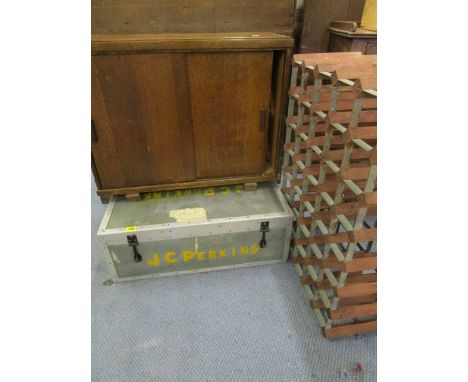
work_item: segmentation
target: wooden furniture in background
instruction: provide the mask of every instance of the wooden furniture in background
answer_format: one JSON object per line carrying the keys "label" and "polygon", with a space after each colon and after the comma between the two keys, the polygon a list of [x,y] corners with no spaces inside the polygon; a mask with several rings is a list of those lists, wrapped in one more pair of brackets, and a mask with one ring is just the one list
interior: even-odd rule
{"label": "wooden furniture in background", "polygon": [[376,330],[377,323],[377,109],[376,56],[365,56],[358,52],[342,53],[299,54],[294,56],[290,85],[282,189],[294,213],[296,220],[292,261],[309,298],[311,306],[326,338],[342,337]]}
{"label": "wooden furniture in background", "polygon": [[373,55],[377,54],[377,32],[360,28],[360,22],[344,21],[334,21],[328,29],[330,35],[328,51],[333,52],[344,52],[357,51],[363,54],[368,54]]}
{"label": "wooden furniture in background", "polygon": [[291,37],[265,32],[252,33],[216,33],[148,35],[92,35],[92,164],[99,194],[104,200],[112,195],[263,181],[269,181],[277,178],[283,96],[288,76],[289,62],[293,41]]}
{"label": "wooden furniture in background", "polygon": [[302,35],[300,45],[300,53],[317,52],[328,52],[329,35],[327,29],[333,20],[360,20],[363,12],[365,0],[307,0],[304,7]]}
{"label": "wooden furniture in background", "polygon": [[129,0],[109,1],[92,0],[92,34],[139,34],[172,33],[229,32],[268,31],[292,36],[295,0],[252,0],[248,1],[230,0],[216,1],[212,0]]}

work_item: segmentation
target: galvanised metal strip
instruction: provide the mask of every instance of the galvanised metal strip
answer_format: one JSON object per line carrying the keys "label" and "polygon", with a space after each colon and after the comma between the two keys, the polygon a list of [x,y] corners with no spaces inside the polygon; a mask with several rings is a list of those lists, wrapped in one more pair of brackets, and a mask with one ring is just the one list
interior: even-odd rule
{"label": "galvanised metal strip", "polygon": [[[341,262],[344,258],[344,256],[339,247],[335,245],[330,245],[330,246],[337,257]],[[319,183],[317,179],[312,175],[307,175],[309,176],[305,177],[312,185],[318,185]],[[307,201],[303,203],[309,212],[312,213],[315,211],[314,207]],[[326,192],[322,192],[321,195],[323,198],[325,195],[325,200],[329,202],[333,201],[329,194]],[[317,146],[311,146],[312,150],[313,150],[319,155],[319,157],[322,152]],[[330,204],[333,205],[333,203]],[[306,194],[305,192],[304,195]]]}
{"label": "galvanised metal strip", "polygon": [[313,299],[314,295],[313,291],[312,290],[308,285],[304,285],[304,288],[308,297],[310,298],[308,299]]}
{"label": "galvanised metal strip", "polygon": [[[359,147],[366,151],[370,151],[374,148],[363,140],[358,138],[352,138],[352,141]],[[338,131],[342,133],[344,133],[347,129],[341,124],[337,122],[335,122],[330,125]],[[317,116],[323,121],[326,121],[327,115],[321,111],[314,111],[313,113]]]}
{"label": "galvanised metal strip", "polygon": [[377,164],[374,164],[370,166],[370,169],[368,177],[364,190],[365,193],[369,193],[374,191],[375,186],[377,177]]}
{"label": "galvanised metal strip", "polygon": [[320,92],[322,84],[322,77],[317,75],[316,67],[314,66],[308,66],[307,69],[311,71],[312,71],[314,79],[314,84],[313,91],[311,99],[312,102],[319,102],[320,100]]}
{"label": "galvanised metal strip", "polygon": [[309,70],[306,69],[306,66],[304,60],[301,64],[301,85],[300,83],[301,93],[302,93],[306,92],[307,88],[309,74]]}
{"label": "galvanised metal strip", "polygon": [[331,285],[335,287],[336,285],[337,287],[338,283],[335,277],[332,272],[329,268],[324,268],[323,270],[327,277],[330,282]]}
{"label": "galvanised metal strip", "polygon": [[323,255],[321,251],[319,246],[316,244],[311,244],[313,245],[309,245],[309,246],[314,253],[315,255],[318,259],[322,259],[323,257]]}
{"label": "galvanised metal strip", "polygon": [[[354,127],[358,125],[359,117],[360,110],[362,109],[362,100],[358,99],[353,106],[352,116],[349,127]],[[345,145],[344,155],[342,160],[341,169],[349,168],[349,160],[351,153],[352,145],[347,144],[349,145]],[[340,203],[342,198],[342,193],[344,189],[344,185],[340,184],[335,195],[335,204]],[[346,230],[352,230],[352,225],[344,215],[342,215],[339,217],[342,222]],[[325,270],[324,272],[332,285],[336,285],[336,280],[333,274],[329,270]],[[331,161],[327,161],[326,164],[331,168],[333,172],[337,173],[340,169]],[[333,124],[333,127],[341,133],[343,133],[347,130],[340,124]],[[338,221],[338,219],[332,219],[330,227],[331,230],[335,228]],[[328,250],[329,246],[326,244],[324,251],[324,256],[328,258]],[[329,206],[331,204],[329,200],[328,202]],[[323,118],[323,115],[318,115]]]}
{"label": "galvanised metal strip", "polygon": [[[312,160],[312,154],[310,150],[306,150],[306,158],[305,162],[304,167],[310,167]],[[301,193],[301,195],[306,195],[308,192],[308,183],[307,177],[304,177]],[[304,203],[300,203],[299,214],[301,217],[304,216],[304,212],[307,207]],[[311,120],[313,121],[309,121],[309,132],[312,131],[310,130],[315,131],[314,127],[311,128],[310,125],[315,125],[315,120]],[[308,245],[307,250],[307,255],[310,256],[310,248]],[[305,236],[307,237],[310,235],[309,230],[306,231],[309,232],[309,234]],[[301,170],[303,170],[302,166],[300,166]]]}
{"label": "galvanised metal strip", "polygon": [[[297,163],[293,161],[292,166],[292,177],[290,191],[290,200],[293,201],[294,199],[295,188],[294,188],[292,183],[297,177],[298,167]],[[298,115],[296,121],[296,125],[297,126],[293,127],[294,133],[298,128],[302,127],[304,119],[304,107],[299,105],[298,111]],[[295,133],[294,135],[294,156],[300,154],[300,149],[302,137]]]}
{"label": "galvanised metal strip", "polygon": [[365,89],[362,85],[362,81],[359,79],[357,79],[354,83],[354,85],[353,86],[355,90],[361,93],[363,97],[376,98],[377,98],[377,90],[373,89]]}
{"label": "galvanised metal strip", "polygon": [[[333,134],[333,130],[328,123],[329,122],[326,118],[325,113],[321,112],[314,112],[321,118],[325,117],[324,121],[328,124],[325,133],[325,137],[322,152],[326,154],[330,150],[331,146],[331,138]],[[338,101],[338,96],[339,94],[337,88],[333,86],[331,95],[329,109],[335,108]],[[321,160],[320,164],[320,168],[318,180],[318,184],[324,183],[326,175],[325,170],[325,165]],[[316,198],[315,207],[316,210],[320,210],[321,199],[321,195],[317,194]]]}
{"label": "galvanised metal strip", "polygon": [[360,114],[362,110],[364,99],[359,97],[356,97],[353,103],[351,118],[349,122],[348,128],[351,128],[358,127]]}
{"label": "galvanised metal strip", "polygon": [[[313,281],[317,281],[317,274],[313,266],[304,266],[305,270],[306,269],[313,280]],[[298,251],[300,255],[304,258],[307,258],[308,256],[305,250],[304,250],[302,246],[298,246]],[[307,273],[303,272],[303,276],[304,275]],[[301,267],[302,270],[302,266],[299,264]]]}
{"label": "galvanised metal strip", "polygon": [[[330,160],[321,160],[321,164],[325,164],[329,168],[332,170],[335,175],[339,174],[341,170],[349,168],[349,166],[344,168],[337,165],[334,161]],[[344,184],[349,185],[350,189],[357,195],[361,194],[363,191],[356,185],[354,181],[345,179],[343,180]],[[328,193],[324,191],[320,193],[326,198],[327,205],[332,206],[336,204]],[[310,180],[315,179],[311,174],[306,177]],[[352,153],[348,153],[347,156],[350,157]],[[344,150],[346,154],[346,145]],[[348,148],[350,152],[351,150]]]}
{"label": "galvanised metal strip", "polygon": [[324,290],[319,290],[319,295],[326,308],[330,308],[332,305],[330,300],[327,294]]}
{"label": "galvanised metal strip", "polygon": [[295,101],[296,99],[293,94],[291,94],[293,87],[294,89],[297,85],[297,79],[299,68],[300,67],[294,66],[293,66],[291,74],[290,87],[290,92],[288,105],[288,109],[287,116],[288,118],[292,116],[294,112]]}
{"label": "galvanised metal strip", "polygon": [[[315,203],[312,210],[321,211],[322,197],[329,206],[333,201],[327,193],[317,193],[315,199]],[[327,234],[328,232],[324,223],[320,220],[313,219],[309,230],[311,236],[315,236],[316,227],[317,229],[318,227],[322,234]],[[325,133],[324,146],[322,152],[329,152],[331,145],[331,138],[333,133],[332,129],[328,126]],[[329,110],[336,109],[339,94],[338,90],[333,87],[329,105]],[[323,161],[320,161],[320,169],[317,184],[322,184],[325,180],[325,169]],[[325,292],[320,289],[319,294],[325,306],[330,307],[331,305]],[[316,116],[327,123],[329,122],[326,118],[326,114],[320,111],[314,111],[312,115]],[[320,270],[318,281],[323,281],[324,273]],[[315,137],[315,127],[312,131],[314,134],[309,134],[309,137]],[[309,177],[305,177],[305,182],[307,182]],[[310,148],[305,149],[310,151]],[[336,284],[336,280],[333,280]]]}
{"label": "galvanised metal strip", "polygon": [[[347,232],[352,231],[354,228],[346,216],[342,214],[330,219],[329,231],[334,233],[337,229],[339,221]],[[348,127],[349,128],[357,127],[359,123],[359,117],[362,110],[363,100],[357,97],[354,101],[350,121]],[[344,145],[343,155],[340,167],[340,171],[350,168],[350,160],[353,147],[353,143],[349,142]],[[335,205],[342,205],[345,186],[344,183],[339,183],[336,190],[334,199]],[[339,281],[333,276],[334,281],[338,283],[340,287],[346,281],[347,273],[341,271],[339,277]],[[344,134],[346,130],[341,124],[334,124],[332,126],[342,134]],[[329,246],[325,244],[324,255],[326,259],[329,255]],[[348,252],[344,260],[352,260],[353,253]],[[348,251],[351,244],[353,243],[348,243]],[[329,276],[330,283],[332,283],[332,281]]]}
{"label": "galvanised metal strip", "polygon": [[363,192],[360,188],[353,180],[347,179],[343,179],[343,183],[357,196],[362,194]]}
{"label": "galvanised metal strip", "polygon": [[297,81],[300,65],[293,65],[291,72],[290,85],[289,89],[291,90],[297,86]]}
{"label": "galvanised metal strip", "polygon": [[[370,169],[367,181],[364,190],[365,193],[369,193],[375,190],[377,174],[377,164],[371,164]],[[362,229],[366,216],[367,212],[367,205],[358,210],[354,224],[353,230],[358,230]],[[347,250],[346,257],[346,261],[350,261],[353,257],[354,252],[356,249],[356,243],[349,243]],[[340,282],[344,282],[346,278],[344,275],[343,280],[340,276]]]}
{"label": "galvanised metal strip", "polygon": [[[309,127],[307,135],[303,134],[301,136],[305,143],[307,141],[308,137],[315,136],[316,129],[316,125],[318,121],[318,119],[314,117],[309,116]],[[313,85],[314,89],[312,98],[318,100],[320,93],[321,81],[314,77]],[[309,181],[308,181],[307,177],[304,177],[302,188],[302,195],[308,194],[308,185]],[[305,166],[310,167],[312,159],[312,154],[310,150],[306,149],[306,161]],[[303,216],[304,208],[300,209],[300,215]],[[301,203],[301,207],[304,205]],[[307,249],[310,251],[310,248]]]}
{"label": "galvanised metal strip", "polygon": [[[299,68],[297,65],[293,65],[291,76],[290,85],[290,91],[297,85],[297,79]],[[288,121],[290,117],[292,117],[294,113],[295,105],[295,98],[290,94],[288,105],[287,117],[286,121]],[[289,123],[286,122],[286,128],[285,145],[291,142],[292,129]],[[289,157],[290,155],[288,151],[285,151],[283,161],[283,168],[289,167]],[[282,179],[282,183],[281,187],[284,188],[288,185],[283,175]]]}
{"label": "galvanised metal strip", "polygon": [[310,265],[305,266],[306,270],[307,268],[308,273],[311,277],[314,282],[316,282],[318,280],[318,276],[314,267]]}
{"label": "galvanised metal strip", "polygon": [[[342,252],[339,247],[335,244],[330,244],[330,246],[337,258],[341,261],[345,258]],[[309,201],[304,201],[306,202],[302,203],[312,215],[315,210],[315,209]],[[312,175],[308,175],[308,176],[304,178],[306,179],[313,185],[317,185],[319,184],[317,179]],[[325,196],[325,200],[330,202],[331,201],[333,202],[332,198],[330,197],[328,193],[322,191],[321,196]],[[316,222],[321,222],[322,224],[324,223],[320,220],[316,219]],[[322,254],[317,258],[321,258],[323,256]],[[311,248],[314,244],[310,244]],[[305,192],[304,195],[308,192]],[[311,228],[312,230],[312,225]]]}
{"label": "galvanised metal strip", "polygon": [[333,73],[324,71],[319,74],[324,78],[331,80],[333,84],[338,84],[351,87],[355,87],[361,91],[366,95],[377,98],[377,91],[374,89],[362,89],[360,81],[354,81],[347,79],[341,79],[337,77],[336,72]]}
{"label": "galvanised metal strip", "polygon": [[315,314],[317,319],[319,322],[320,327],[325,328],[327,324],[322,313],[320,309],[314,308],[313,310]]}
{"label": "galvanised metal strip", "polygon": [[[358,210],[354,224],[353,230],[358,230],[362,229],[368,209],[366,205]],[[377,165],[371,165],[371,170],[369,174],[368,178],[364,192],[370,192],[374,191],[375,186],[376,182],[376,177]],[[356,250],[357,244],[350,242],[347,249],[345,261],[351,261],[353,257]],[[347,276],[347,272],[341,272],[339,279],[339,287],[344,286]]]}
{"label": "galvanised metal strip", "polygon": [[[308,134],[301,133],[300,137],[305,143],[309,137],[315,136],[316,130],[316,125],[319,119],[314,116],[309,116],[309,125]],[[321,79],[314,78],[313,87],[314,85],[314,90],[312,98],[317,101],[319,100],[320,91],[321,83]],[[317,246],[313,246],[307,245],[306,256],[308,257],[312,256],[311,250],[319,255],[319,259],[321,256],[320,251]],[[304,195],[308,193],[308,186],[309,181],[307,177],[304,177],[302,188],[302,194]],[[305,226],[301,224],[301,229],[303,232],[305,237],[309,237],[312,230],[316,230],[314,226],[311,226],[311,231]],[[306,165],[308,168],[311,164],[312,158],[312,152],[306,148]],[[300,216],[304,216],[305,209],[302,207],[304,206],[308,208],[309,212],[313,211],[312,207],[309,203],[308,204],[301,203]],[[307,267],[307,269],[315,282],[317,280],[317,276],[313,267]],[[304,107],[305,106],[301,105],[302,112],[304,112]],[[308,84],[305,82],[305,86]]]}
{"label": "galvanised metal strip", "polygon": [[368,89],[362,89],[362,91],[363,93],[372,97],[378,98],[377,97],[377,92],[376,90]]}
{"label": "galvanised metal strip", "polygon": [[[344,145],[343,155],[340,167],[336,166],[333,161],[325,161],[336,175],[339,171],[350,168],[350,160],[353,147],[352,143],[348,143]],[[348,128],[358,127],[359,117],[362,110],[363,100],[359,98],[356,98],[353,103],[352,113]],[[347,231],[352,231],[353,227],[345,215],[341,215],[330,220],[329,232],[335,232],[339,220]],[[339,183],[335,193],[334,204],[337,205],[341,204],[343,200],[343,193],[345,187],[343,183]],[[346,128],[340,124],[335,123],[331,125],[342,134],[346,133]],[[325,258],[328,258],[329,253],[327,244],[324,251]]]}
{"label": "galvanised metal strip", "polygon": [[[336,112],[341,88],[337,85],[333,86],[327,114],[320,111],[314,113],[327,123],[327,129],[325,133],[325,141],[319,157],[320,159],[320,164],[319,183],[323,183],[325,180],[325,165],[327,166],[335,173],[339,172],[340,168],[332,161],[328,160],[323,160],[323,155],[330,151],[331,147],[331,138],[333,134],[333,124],[329,122],[331,121],[329,116]],[[321,269],[318,277],[322,280],[325,275],[332,286],[337,286],[337,281],[332,272],[328,269]],[[332,206],[336,203],[327,192],[321,192],[320,195],[330,208]],[[326,243],[324,246],[322,253],[325,260],[329,257],[330,245]],[[320,231],[325,235],[334,231],[323,229]],[[333,218],[330,228],[333,228]]]}
{"label": "galvanised metal strip", "polygon": [[[310,301],[318,300],[318,296],[315,295],[313,290],[310,285],[305,284],[304,288]],[[323,327],[326,325],[326,321],[320,309],[313,309],[318,321],[320,326]],[[317,276],[314,267],[307,267],[308,272],[311,276],[313,280],[317,280]],[[301,264],[295,264],[295,268],[300,278],[305,274],[302,268]],[[305,254],[301,245],[300,247],[299,245],[301,256],[305,257]],[[327,299],[325,299],[328,303],[331,308],[331,302]],[[325,306],[327,304],[324,302]]]}
{"label": "galvanised metal strip", "polygon": [[301,224],[297,225],[299,226],[302,232],[303,236],[307,238],[308,237],[310,236],[310,232],[306,226]]}

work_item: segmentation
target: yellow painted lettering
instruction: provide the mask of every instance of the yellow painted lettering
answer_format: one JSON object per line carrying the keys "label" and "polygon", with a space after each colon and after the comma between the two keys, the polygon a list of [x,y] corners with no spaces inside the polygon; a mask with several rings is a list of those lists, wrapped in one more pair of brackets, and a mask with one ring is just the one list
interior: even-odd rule
{"label": "yellow painted lettering", "polygon": [[157,192],[152,192],[154,193],[150,193],[144,194],[144,199],[160,199],[161,197],[161,193]]}
{"label": "yellow painted lettering", "polygon": [[167,251],[164,256],[166,263],[171,264],[175,263],[177,262],[176,253],[172,251]]}
{"label": "yellow painted lettering", "polygon": [[235,249],[233,246],[231,250],[231,255],[234,256],[235,256]]}
{"label": "yellow painted lettering", "polygon": [[219,256],[221,257],[225,257],[226,255],[226,249],[220,249],[219,252]]}
{"label": "yellow painted lettering", "polygon": [[247,246],[241,246],[240,249],[240,254],[243,255],[248,255],[249,253],[249,247]]}
{"label": "yellow painted lettering", "polygon": [[200,261],[205,260],[205,253],[207,252],[201,251],[197,252],[198,261],[199,259]]}
{"label": "yellow painted lettering", "polygon": [[183,253],[183,258],[184,262],[187,262],[191,260],[195,257],[195,252],[191,250],[184,250]]}
{"label": "yellow painted lettering", "polygon": [[206,196],[213,196],[215,195],[215,191],[213,187],[212,187],[205,189],[204,194]]}
{"label": "yellow painted lettering", "polygon": [[222,195],[228,195],[230,192],[230,188],[226,186],[222,186],[221,188],[220,186],[221,194]]}
{"label": "yellow painted lettering", "polygon": [[157,252],[154,252],[153,255],[153,260],[148,260],[147,263],[149,266],[153,266],[155,267],[159,266],[160,262],[159,255]]}
{"label": "yellow painted lettering", "polygon": [[211,259],[215,259],[216,257],[216,250],[209,250],[208,253],[208,258]]}
{"label": "yellow painted lettering", "polygon": [[251,253],[255,255],[256,254],[259,252],[259,247],[256,245],[254,243],[251,247]]}
{"label": "yellow painted lettering", "polygon": [[236,188],[236,193],[241,193],[242,187],[242,185],[237,185]]}
{"label": "yellow painted lettering", "polygon": [[180,191],[176,191],[174,195],[174,197],[181,197],[182,195],[182,191],[178,190]]}

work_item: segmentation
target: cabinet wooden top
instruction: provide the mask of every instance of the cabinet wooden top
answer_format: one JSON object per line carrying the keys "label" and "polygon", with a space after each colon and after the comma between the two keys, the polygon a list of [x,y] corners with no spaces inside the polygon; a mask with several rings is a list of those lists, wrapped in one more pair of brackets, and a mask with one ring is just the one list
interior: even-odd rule
{"label": "cabinet wooden top", "polygon": [[240,32],[236,33],[203,33],[159,34],[132,34],[122,35],[106,34],[92,35],[92,54],[156,51],[167,51],[216,50],[283,49],[293,47],[294,41],[291,37],[270,32]]}

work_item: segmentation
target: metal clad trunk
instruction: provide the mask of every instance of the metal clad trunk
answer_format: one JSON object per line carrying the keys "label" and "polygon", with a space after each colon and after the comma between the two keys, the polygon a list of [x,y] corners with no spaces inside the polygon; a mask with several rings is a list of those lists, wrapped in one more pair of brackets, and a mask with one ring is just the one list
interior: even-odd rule
{"label": "metal clad trunk", "polygon": [[141,202],[129,202],[123,197],[112,197],[102,221],[98,233],[107,248],[108,262],[113,273],[114,281],[123,281],[149,277],[154,277],[276,263],[285,261],[288,254],[292,225],[292,213],[275,184],[265,183],[259,185],[256,191],[246,191],[240,186],[226,186],[187,190],[167,191],[146,194]]}

